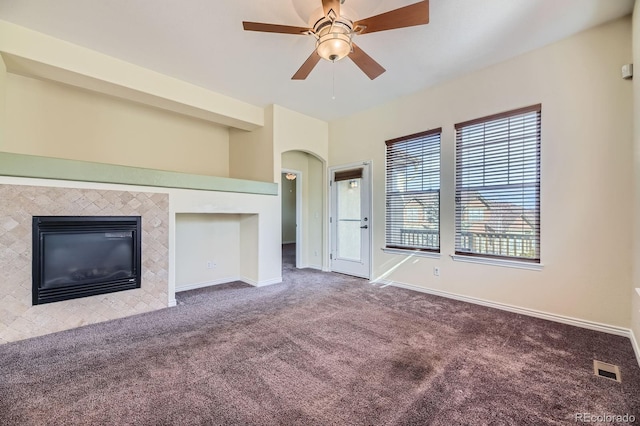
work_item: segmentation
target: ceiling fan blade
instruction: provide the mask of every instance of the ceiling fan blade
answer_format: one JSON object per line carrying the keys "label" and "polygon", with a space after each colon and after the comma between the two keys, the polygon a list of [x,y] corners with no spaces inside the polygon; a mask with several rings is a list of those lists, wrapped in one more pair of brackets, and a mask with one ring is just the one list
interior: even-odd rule
{"label": "ceiling fan blade", "polygon": [[376,78],[386,71],[384,68],[367,54],[354,43],[352,43],[353,51],[348,55],[351,60],[372,80]]}
{"label": "ceiling fan blade", "polygon": [[320,61],[321,57],[317,54],[315,50],[312,53],[299,69],[292,77],[292,80],[303,80],[307,78],[307,77],[317,64]]}
{"label": "ceiling fan blade", "polygon": [[302,27],[273,24],[251,22],[243,21],[244,30],[252,31],[267,32],[287,34],[305,35],[309,34],[310,29]]}
{"label": "ceiling fan blade", "polygon": [[323,9],[325,16],[329,16],[329,15],[332,9],[335,15],[334,18],[336,18],[340,16],[340,0],[322,0],[323,8]]}
{"label": "ceiling fan blade", "polygon": [[414,4],[397,9],[358,21],[354,23],[354,28],[357,33],[362,34],[420,25],[429,24],[429,1],[425,0]]}

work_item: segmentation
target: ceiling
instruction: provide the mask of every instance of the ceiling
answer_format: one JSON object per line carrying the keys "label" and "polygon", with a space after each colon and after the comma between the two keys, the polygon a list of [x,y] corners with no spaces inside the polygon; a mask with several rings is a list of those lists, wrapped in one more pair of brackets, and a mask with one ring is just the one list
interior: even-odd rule
{"label": "ceiling", "polygon": [[[308,27],[308,19],[321,4],[321,0],[185,0],[120,0],[98,1],[76,0],[0,0],[0,19],[14,23],[258,106],[275,104],[327,121],[343,117],[535,49],[589,28],[631,13],[634,0],[431,0],[429,25],[355,36],[355,42],[388,71],[371,81],[348,58],[332,64],[322,60],[305,81],[292,81],[291,77],[312,52],[315,44],[313,37],[243,31],[242,20]],[[342,10],[356,20],[415,3],[415,0],[346,0]]]}

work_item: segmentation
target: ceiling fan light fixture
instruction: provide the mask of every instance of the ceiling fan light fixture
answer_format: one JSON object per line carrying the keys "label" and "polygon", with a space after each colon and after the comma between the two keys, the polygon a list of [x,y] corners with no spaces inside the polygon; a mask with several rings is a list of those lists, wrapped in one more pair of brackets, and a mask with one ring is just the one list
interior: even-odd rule
{"label": "ceiling fan light fixture", "polygon": [[330,25],[320,30],[316,44],[316,50],[318,55],[324,59],[333,62],[342,59],[351,53],[352,49],[352,36],[351,29],[345,25]]}

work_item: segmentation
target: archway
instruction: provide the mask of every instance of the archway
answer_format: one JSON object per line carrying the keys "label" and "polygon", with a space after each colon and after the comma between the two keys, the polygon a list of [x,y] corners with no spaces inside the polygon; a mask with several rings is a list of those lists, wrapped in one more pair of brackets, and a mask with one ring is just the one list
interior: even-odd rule
{"label": "archway", "polygon": [[[296,268],[306,268],[323,269],[325,252],[325,199],[324,195],[325,187],[325,167],[323,161],[311,153],[297,150],[282,152],[281,161],[281,172],[282,221],[283,243],[291,243],[291,220],[295,217]],[[287,183],[286,173],[292,173],[296,177]],[[292,191],[295,187],[295,198]],[[289,209],[295,208],[295,213]],[[296,202],[291,202],[294,197]]]}

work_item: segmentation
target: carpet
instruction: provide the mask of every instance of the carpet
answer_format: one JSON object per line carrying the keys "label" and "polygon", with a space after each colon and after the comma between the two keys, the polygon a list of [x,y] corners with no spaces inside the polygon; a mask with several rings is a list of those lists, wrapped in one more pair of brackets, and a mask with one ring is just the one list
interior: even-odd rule
{"label": "carpet", "polygon": [[[397,288],[373,286],[365,280],[333,273],[293,268],[293,247],[284,247],[283,283],[257,289],[239,282],[179,293],[176,307],[17,342],[0,345],[0,425],[116,424],[121,425],[454,425],[458,424],[537,425],[575,424],[576,415],[634,415],[640,422],[640,372],[629,339]],[[593,375],[593,359],[620,365],[622,384]]]}

